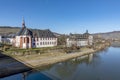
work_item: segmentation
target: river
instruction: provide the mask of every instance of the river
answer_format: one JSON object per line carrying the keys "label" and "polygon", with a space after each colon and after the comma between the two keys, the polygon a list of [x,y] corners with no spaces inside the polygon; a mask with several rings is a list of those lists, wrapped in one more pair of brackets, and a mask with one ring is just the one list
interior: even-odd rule
{"label": "river", "polygon": [[37,70],[28,71],[28,72],[21,73],[14,75],[3,78],[0,78],[0,80],[120,80],[120,47],[110,47],[102,51],[98,52],[94,54],[87,55],[82,57],[80,57],[63,62],[55,64],[51,66],[45,68],[41,70],[37,69]]}

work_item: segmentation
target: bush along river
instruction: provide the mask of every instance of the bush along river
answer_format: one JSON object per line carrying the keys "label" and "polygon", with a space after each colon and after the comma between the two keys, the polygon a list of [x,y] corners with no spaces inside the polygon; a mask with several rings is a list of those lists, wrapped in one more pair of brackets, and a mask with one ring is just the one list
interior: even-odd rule
{"label": "bush along river", "polygon": [[120,80],[120,51],[120,47],[110,47],[98,52],[94,54],[84,55],[86,56],[79,57],[63,62],[55,64],[51,66],[49,66],[43,69],[38,70],[40,69],[32,70],[27,72],[21,73],[6,77],[2,78],[0,78],[0,80]]}

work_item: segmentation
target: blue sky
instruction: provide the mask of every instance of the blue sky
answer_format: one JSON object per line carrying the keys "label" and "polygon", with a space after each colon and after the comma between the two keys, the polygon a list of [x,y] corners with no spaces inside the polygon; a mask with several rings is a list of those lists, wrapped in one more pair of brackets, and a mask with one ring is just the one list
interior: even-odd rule
{"label": "blue sky", "polygon": [[120,0],[0,0],[0,25],[3,26],[17,26],[21,27],[22,19],[23,15],[24,16],[26,24],[27,27],[30,28],[45,29],[49,29],[55,32],[69,34],[70,32],[75,33],[82,33],[86,31],[86,29],[88,29],[90,33],[104,32],[115,31],[113,30],[117,31],[120,30]]}

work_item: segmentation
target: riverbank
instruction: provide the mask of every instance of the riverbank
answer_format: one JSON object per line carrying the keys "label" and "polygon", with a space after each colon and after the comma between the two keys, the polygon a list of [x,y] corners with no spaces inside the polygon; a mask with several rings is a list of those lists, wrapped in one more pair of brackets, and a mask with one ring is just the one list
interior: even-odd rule
{"label": "riverbank", "polygon": [[28,67],[35,68],[46,66],[60,62],[61,62],[74,58],[79,57],[84,55],[88,55],[89,54],[94,53],[101,50],[106,48],[106,47],[110,45],[107,44],[101,44],[94,49],[87,48],[83,49],[79,52],[69,53],[69,54],[57,52],[56,54],[50,53],[52,54],[47,54],[37,55],[39,54],[33,55],[24,56],[20,56],[12,57],[19,61],[28,66]]}
{"label": "riverbank", "polygon": [[7,57],[8,60],[4,59],[6,58],[3,59],[4,61],[3,60],[1,65],[0,63],[0,77],[4,77],[6,76],[15,74],[27,71],[32,69],[36,69],[39,68],[39,69],[44,67],[50,65],[60,62],[61,62],[74,58],[79,57],[84,55],[88,55],[92,53],[94,53],[100,50],[104,49],[109,45],[104,44],[102,44],[100,45],[94,49],[86,48],[81,49],[81,51],[80,52],[68,53],[70,54],[58,52],[57,53],[43,54],[39,54],[41,55],[37,54],[32,55],[20,56],[15,56],[9,55],[8,59]]}
{"label": "riverbank", "polygon": [[39,57],[35,56],[33,57],[32,55],[32,59],[30,56],[26,58],[20,57],[16,57],[14,58],[21,62],[30,67],[34,68],[41,67],[53,64],[64,61],[66,61],[66,60],[74,58],[85,55],[95,52],[96,51],[92,49],[88,49],[88,50],[80,52],[73,53],[69,54],[58,54],[57,56],[55,55],[50,54],[52,55],[50,56],[51,55],[47,56],[41,56]]}

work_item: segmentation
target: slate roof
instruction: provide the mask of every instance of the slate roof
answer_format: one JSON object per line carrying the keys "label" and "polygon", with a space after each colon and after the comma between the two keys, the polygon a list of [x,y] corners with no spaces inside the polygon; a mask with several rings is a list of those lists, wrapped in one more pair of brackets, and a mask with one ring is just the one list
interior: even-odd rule
{"label": "slate roof", "polygon": [[83,39],[88,39],[89,35],[90,34],[74,34],[70,35],[70,38],[74,38]]}
{"label": "slate roof", "polygon": [[16,36],[25,35],[29,35],[33,37],[33,34],[31,30],[25,27],[22,27],[18,33],[17,32]]}
{"label": "slate roof", "polygon": [[43,30],[33,29],[29,29],[25,27],[22,27],[20,31],[16,34],[16,36],[25,35],[29,35],[33,37],[46,38],[55,38],[56,37],[49,29]]}
{"label": "slate roof", "polygon": [[70,34],[69,38],[72,39],[88,39],[88,38],[90,34],[89,34],[87,30],[86,33],[82,34]]}
{"label": "slate roof", "polygon": [[50,29],[43,30],[34,29],[33,31],[32,29],[33,35],[33,37],[46,38],[54,38],[57,37],[53,34],[54,33],[49,30]]}

